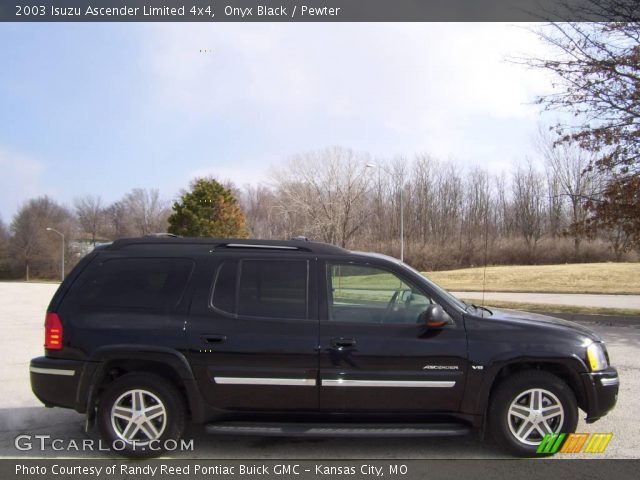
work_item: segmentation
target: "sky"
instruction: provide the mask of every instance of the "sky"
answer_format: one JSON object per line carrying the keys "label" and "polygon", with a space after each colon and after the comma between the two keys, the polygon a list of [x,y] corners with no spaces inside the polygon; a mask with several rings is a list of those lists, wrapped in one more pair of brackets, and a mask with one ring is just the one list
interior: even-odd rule
{"label": "sky", "polygon": [[0,218],[7,224],[26,199],[47,194],[70,207],[74,199],[88,194],[101,196],[105,204],[116,200],[133,188],[158,188],[166,199],[174,199],[196,176],[209,175],[241,185],[270,182],[270,171],[295,154],[337,145],[368,153],[380,160],[426,154],[465,165],[483,165],[495,172],[508,171],[512,163],[536,154],[531,143],[540,122],[547,121],[534,101],[537,95],[550,92],[553,84],[547,75],[507,60],[514,56],[545,53],[537,37],[524,25],[469,23],[335,23],[239,23],[197,24],[193,23],[13,24],[0,24]]}

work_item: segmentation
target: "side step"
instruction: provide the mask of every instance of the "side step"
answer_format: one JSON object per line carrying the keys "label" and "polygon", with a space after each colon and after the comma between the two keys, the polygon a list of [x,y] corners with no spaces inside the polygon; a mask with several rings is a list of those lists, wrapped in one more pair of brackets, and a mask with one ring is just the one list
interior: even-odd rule
{"label": "side step", "polygon": [[410,424],[360,423],[356,424],[342,423],[269,423],[244,422],[221,422],[209,424],[205,427],[208,434],[224,434],[254,436],[281,436],[304,437],[413,437],[454,436],[470,434],[471,428],[462,424],[450,423]]}

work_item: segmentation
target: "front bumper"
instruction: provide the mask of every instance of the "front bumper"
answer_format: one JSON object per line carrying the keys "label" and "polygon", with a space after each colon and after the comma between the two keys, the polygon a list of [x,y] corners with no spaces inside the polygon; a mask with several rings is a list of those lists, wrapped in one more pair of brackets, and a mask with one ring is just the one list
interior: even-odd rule
{"label": "front bumper", "polygon": [[39,400],[48,407],[55,406],[67,408],[75,408],[77,393],[83,366],[83,362],[50,358],[46,357],[38,357],[31,360],[29,371],[32,391]]}
{"label": "front bumper", "polygon": [[582,373],[582,379],[586,395],[586,409],[587,413],[586,422],[590,423],[594,422],[609,412],[616,405],[619,387],[619,378],[617,370],[613,367],[609,367],[601,372]]}

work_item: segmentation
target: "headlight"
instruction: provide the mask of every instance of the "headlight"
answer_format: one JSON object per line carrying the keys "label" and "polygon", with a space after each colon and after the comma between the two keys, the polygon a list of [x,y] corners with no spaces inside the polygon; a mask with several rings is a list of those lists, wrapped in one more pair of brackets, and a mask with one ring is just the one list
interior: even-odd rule
{"label": "headlight", "polygon": [[603,370],[608,367],[607,357],[605,351],[603,344],[599,343],[593,343],[588,346],[587,351],[587,356],[591,370],[592,371],[599,371]]}

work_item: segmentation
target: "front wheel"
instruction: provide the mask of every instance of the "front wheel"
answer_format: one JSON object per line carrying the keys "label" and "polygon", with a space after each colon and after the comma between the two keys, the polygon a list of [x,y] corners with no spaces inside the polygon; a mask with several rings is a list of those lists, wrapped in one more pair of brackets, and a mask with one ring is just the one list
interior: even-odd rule
{"label": "front wheel", "polygon": [[564,381],[550,373],[542,371],[525,371],[510,376],[499,385],[492,397],[489,409],[489,427],[494,438],[501,447],[518,456],[535,456],[538,447],[547,434],[562,433],[574,433],[578,422],[578,408],[574,393]]}

